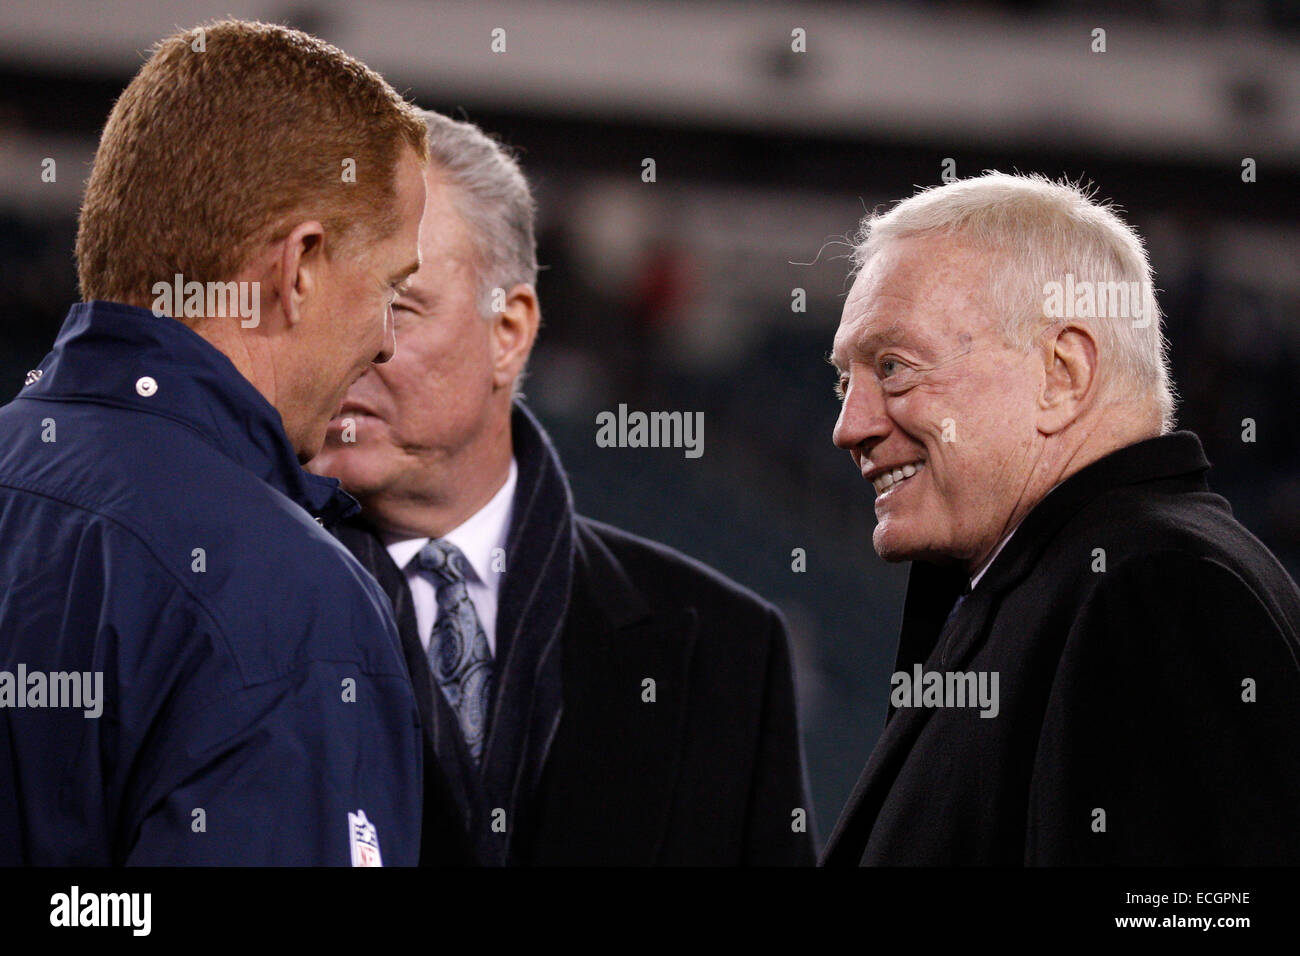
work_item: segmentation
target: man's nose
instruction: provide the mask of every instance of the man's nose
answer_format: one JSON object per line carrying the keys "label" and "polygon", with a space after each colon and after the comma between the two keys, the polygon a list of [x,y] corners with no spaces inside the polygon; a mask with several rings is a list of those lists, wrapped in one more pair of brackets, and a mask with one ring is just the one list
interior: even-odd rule
{"label": "man's nose", "polygon": [[387,362],[395,356],[396,345],[395,321],[392,308],[390,305],[384,314],[384,335],[381,348],[373,360],[373,364],[382,364]]}
{"label": "man's nose", "polygon": [[863,448],[865,443],[877,441],[887,435],[892,426],[886,412],[883,392],[878,383],[865,378],[850,381],[832,436],[834,444],[838,447],[851,452]]}

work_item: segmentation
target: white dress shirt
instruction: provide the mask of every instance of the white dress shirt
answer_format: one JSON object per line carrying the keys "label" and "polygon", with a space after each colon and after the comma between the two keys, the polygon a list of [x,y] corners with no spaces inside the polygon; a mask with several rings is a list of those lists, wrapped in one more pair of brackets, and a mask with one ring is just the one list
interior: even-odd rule
{"label": "white dress shirt", "polygon": [[[484,630],[490,652],[495,656],[496,618],[501,581],[504,570],[504,555],[513,507],[513,498],[517,480],[517,462],[512,458],[508,475],[504,484],[485,506],[441,539],[454,545],[463,553],[469,565],[466,577],[467,592]],[[419,570],[414,559],[430,538],[386,538],[385,543],[391,557],[405,575],[412,595],[420,640],[427,653],[438,611],[435,586],[430,575]]]}

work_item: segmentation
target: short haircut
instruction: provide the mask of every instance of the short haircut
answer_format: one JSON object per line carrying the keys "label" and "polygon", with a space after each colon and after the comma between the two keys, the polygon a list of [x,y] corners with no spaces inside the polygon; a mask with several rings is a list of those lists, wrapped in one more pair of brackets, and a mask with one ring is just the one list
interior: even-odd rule
{"label": "short haircut", "polygon": [[1172,429],[1175,401],[1168,365],[1168,344],[1163,332],[1150,263],[1141,238],[1108,203],[1098,202],[1081,186],[1036,175],[1013,175],[987,170],[984,175],[928,188],[883,213],[868,214],[861,222],[853,254],[855,271],[861,270],[884,242],[920,236],[950,236],[993,255],[988,295],[1007,345],[1027,350],[1044,330],[1067,320],[1046,314],[1048,283],[1064,284],[1068,273],[1078,281],[1138,284],[1142,318],[1151,322],[1143,328],[1126,318],[1080,318],[1098,335],[1104,387],[1137,387],[1150,396],[1159,408],[1163,432]]}
{"label": "short haircut", "polygon": [[491,304],[493,288],[507,290],[519,283],[536,284],[538,270],[534,222],[536,206],[527,180],[512,153],[472,123],[458,121],[432,111],[422,113],[426,125],[430,164],[444,175],[454,189],[454,205],[468,229],[474,247],[479,309],[486,318],[494,313]]}
{"label": "short haircut", "polygon": [[153,284],[181,273],[187,281],[226,281],[243,268],[260,245],[283,238],[299,222],[317,218],[325,226],[329,255],[391,235],[397,229],[396,169],[406,143],[422,161],[428,156],[420,113],[375,72],[337,48],[305,33],[266,23],[226,20],[172,35],[160,42],[115,104],[103,131],[81,209],[76,247],[82,297],[139,304],[151,301]]}

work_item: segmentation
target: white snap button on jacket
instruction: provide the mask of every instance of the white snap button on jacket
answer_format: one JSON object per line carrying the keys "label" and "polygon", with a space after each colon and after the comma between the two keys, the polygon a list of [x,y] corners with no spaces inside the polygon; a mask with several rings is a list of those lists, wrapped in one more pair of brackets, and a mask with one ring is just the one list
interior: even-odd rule
{"label": "white snap button on jacket", "polygon": [[158,387],[156,382],[151,376],[141,376],[135,384],[136,392],[143,397],[152,397],[156,392]]}

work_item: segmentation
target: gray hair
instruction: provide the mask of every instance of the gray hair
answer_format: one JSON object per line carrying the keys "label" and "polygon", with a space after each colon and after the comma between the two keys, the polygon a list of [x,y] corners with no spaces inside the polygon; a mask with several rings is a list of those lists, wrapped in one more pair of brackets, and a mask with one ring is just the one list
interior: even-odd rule
{"label": "gray hair", "polygon": [[494,288],[506,291],[520,282],[535,285],[538,271],[534,227],[536,206],[527,181],[517,161],[505,147],[471,123],[455,120],[432,111],[422,111],[427,128],[431,165],[439,168],[456,188],[454,202],[471,235],[475,249],[479,310],[487,318],[496,312],[491,306]]}
{"label": "gray hair", "polygon": [[1138,387],[1151,396],[1160,411],[1163,433],[1173,428],[1175,398],[1169,372],[1168,343],[1163,333],[1150,263],[1142,240],[1109,203],[1096,202],[1081,186],[1036,175],[1013,175],[987,170],[984,175],[928,188],[883,213],[872,213],[862,219],[853,252],[854,272],[860,271],[886,241],[926,235],[954,235],[994,254],[988,297],[1002,324],[1002,335],[1009,346],[1027,350],[1043,331],[1065,321],[1047,310],[1048,287],[1060,288],[1068,274],[1099,289],[1116,289],[1119,282],[1137,291],[1144,325],[1114,318],[1082,317],[1078,320],[1096,332],[1103,364],[1103,388]]}

